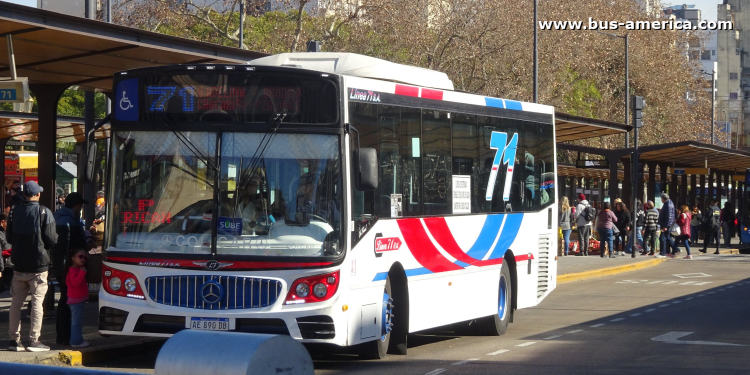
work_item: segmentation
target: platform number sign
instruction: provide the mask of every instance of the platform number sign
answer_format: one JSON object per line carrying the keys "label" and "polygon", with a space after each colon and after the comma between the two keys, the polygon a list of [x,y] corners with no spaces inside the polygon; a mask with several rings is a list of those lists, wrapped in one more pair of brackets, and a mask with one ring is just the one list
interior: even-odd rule
{"label": "platform number sign", "polygon": [[518,138],[518,134],[514,133],[508,142],[508,134],[503,132],[493,132],[491,133],[490,146],[491,149],[497,150],[495,157],[493,161],[486,192],[486,200],[491,202],[498,171],[501,165],[507,164],[507,172],[504,187],[502,192],[504,201],[509,201],[510,188],[514,167]]}

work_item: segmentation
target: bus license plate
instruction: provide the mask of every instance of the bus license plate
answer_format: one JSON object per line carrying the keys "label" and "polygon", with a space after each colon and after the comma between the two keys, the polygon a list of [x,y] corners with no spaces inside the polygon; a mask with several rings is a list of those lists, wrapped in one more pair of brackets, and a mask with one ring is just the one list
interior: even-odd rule
{"label": "bus license plate", "polygon": [[190,323],[190,329],[202,330],[229,331],[229,318],[208,318],[192,317]]}

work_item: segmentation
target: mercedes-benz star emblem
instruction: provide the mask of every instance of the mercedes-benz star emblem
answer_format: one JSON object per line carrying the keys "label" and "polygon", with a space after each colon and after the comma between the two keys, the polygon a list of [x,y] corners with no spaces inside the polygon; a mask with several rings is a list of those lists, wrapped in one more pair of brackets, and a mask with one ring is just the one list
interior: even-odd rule
{"label": "mercedes-benz star emblem", "polygon": [[226,267],[234,265],[232,264],[234,263],[224,262],[219,262],[215,260],[208,260],[210,261],[202,262],[195,261],[192,263],[198,266],[204,267],[208,270],[213,271]]}
{"label": "mercedes-benz star emblem", "polygon": [[201,294],[205,303],[209,304],[213,304],[219,302],[222,298],[224,293],[224,289],[218,281],[214,280],[210,280],[202,285]]}

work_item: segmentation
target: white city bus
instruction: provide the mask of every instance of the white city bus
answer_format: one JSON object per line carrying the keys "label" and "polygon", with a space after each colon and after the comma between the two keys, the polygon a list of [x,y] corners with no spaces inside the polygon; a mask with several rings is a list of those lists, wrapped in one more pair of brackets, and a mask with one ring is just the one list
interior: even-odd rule
{"label": "white city bus", "polygon": [[517,309],[534,306],[554,289],[556,270],[554,246],[556,232],[554,112],[552,107],[457,92],[443,73],[346,53],[296,53],[270,56],[241,65],[188,65],[132,70],[116,74],[112,142],[107,193],[108,205],[102,287],[100,294],[100,333],[112,335],[168,336],[184,329],[196,329],[287,334],[303,342],[358,346],[364,357],[381,358],[387,353],[405,354],[408,333],[468,320],[484,335],[502,335]]}

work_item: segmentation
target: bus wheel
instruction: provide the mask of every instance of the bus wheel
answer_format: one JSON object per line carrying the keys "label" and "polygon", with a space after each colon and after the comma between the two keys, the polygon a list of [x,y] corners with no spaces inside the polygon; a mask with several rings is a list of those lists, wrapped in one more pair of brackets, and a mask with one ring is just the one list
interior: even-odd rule
{"label": "bus wheel", "polygon": [[512,290],[510,272],[507,263],[503,262],[500,276],[498,298],[498,310],[496,314],[482,318],[477,320],[477,328],[479,335],[490,336],[498,336],[504,334],[507,329],[511,314]]}
{"label": "bus wheel", "polygon": [[393,309],[394,305],[392,295],[390,277],[386,277],[386,284],[383,293],[381,324],[381,338],[362,344],[359,353],[360,357],[364,359],[382,359],[386,356],[393,328]]}

